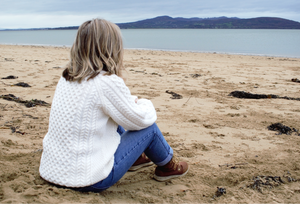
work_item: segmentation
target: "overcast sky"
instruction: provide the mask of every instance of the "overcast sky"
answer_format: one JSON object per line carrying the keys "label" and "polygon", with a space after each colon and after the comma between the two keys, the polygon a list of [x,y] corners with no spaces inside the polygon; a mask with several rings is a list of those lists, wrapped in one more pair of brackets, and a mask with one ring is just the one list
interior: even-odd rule
{"label": "overcast sky", "polygon": [[113,0],[24,0],[0,0],[0,28],[34,28],[53,27],[78,26],[87,20],[94,18],[104,18],[115,23],[119,23],[132,22],[158,16],[167,15],[173,17],[202,17],[200,18],[225,16],[230,17],[248,18],[259,17],[277,17],[284,18],[300,22],[300,0],[204,0]]}

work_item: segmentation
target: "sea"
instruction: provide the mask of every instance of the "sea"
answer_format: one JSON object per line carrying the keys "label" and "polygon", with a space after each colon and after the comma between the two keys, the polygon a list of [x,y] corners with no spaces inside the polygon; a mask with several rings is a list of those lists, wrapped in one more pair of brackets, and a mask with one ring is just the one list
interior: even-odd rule
{"label": "sea", "polygon": [[[176,51],[193,52],[234,54],[267,56],[282,57],[291,57],[300,58],[300,30],[252,29],[121,29],[125,49],[136,49],[155,50]],[[19,30],[15,31],[0,31],[0,44],[27,45],[54,46],[63,46],[70,47],[73,43],[75,39],[77,30]]]}

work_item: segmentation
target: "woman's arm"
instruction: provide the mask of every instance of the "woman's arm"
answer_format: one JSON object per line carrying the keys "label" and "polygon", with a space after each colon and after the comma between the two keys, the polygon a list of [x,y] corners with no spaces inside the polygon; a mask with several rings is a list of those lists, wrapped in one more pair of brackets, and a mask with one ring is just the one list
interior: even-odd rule
{"label": "woman's arm", "polygon": [[101,86],[104,112],[110,116],[115,122],[123,127],[128,130],[138,130],[143,129],[151,125],[156,121],[157,117],[155,109],[151,101],[146,99],[139,99],[138,100],[136,96],[132,96],[129,89],[121,78],[115,75],[105,76],[101,77]]}

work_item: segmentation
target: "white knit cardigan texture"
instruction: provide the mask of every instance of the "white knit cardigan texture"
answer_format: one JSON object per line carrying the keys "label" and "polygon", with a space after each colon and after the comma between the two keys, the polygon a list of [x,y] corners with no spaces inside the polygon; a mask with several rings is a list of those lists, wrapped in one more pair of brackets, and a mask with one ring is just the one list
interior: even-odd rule
{"label": "white knit cardigan texture", "polygon": [[118,124],[129,130],[138,130],[143,129],[153,124],[157,118],[155,109],[151,101],[146,99],[141,99],[135,102],[136,97],[131,95],[130,91],[121,78],[115,75],[103,75],[103,73],[97,76],[93,79],[85,80],[80,83],[66,81],[62,76],[59,81],[56,89],[51,108],[48,131],[43,141],[43,151],[39,170],[41,177],[50,182],[58,185],[70,187],[82,187],[94,184],[106,178],[111,171],[114,163],[114,154],[120,142],[120,137],[117,131]]}

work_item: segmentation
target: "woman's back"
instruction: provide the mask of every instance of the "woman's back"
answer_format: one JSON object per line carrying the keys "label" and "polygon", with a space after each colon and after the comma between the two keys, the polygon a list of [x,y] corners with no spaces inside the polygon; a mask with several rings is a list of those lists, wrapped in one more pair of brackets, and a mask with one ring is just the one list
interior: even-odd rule
{"label": "woman's back", "polygon": [[88,81],[84,80],[80,83],[76,82],[68,82],[62,77],[57,86],[51,109],[48,132],[43,142],[44,149],[40,168],[42,177],[51,182],[67,186],[84,186],[92,183],[96,180],[101,180],[107,176],[113,163],[113,156],[121,138],[115,131],[118,125],[103,112],[100,94],[96,84],[103,77],[110,77],[100,75],[95,78]]}

